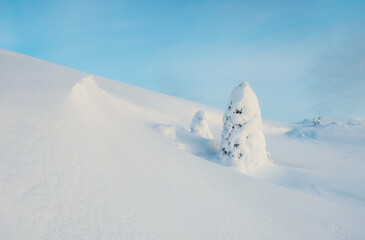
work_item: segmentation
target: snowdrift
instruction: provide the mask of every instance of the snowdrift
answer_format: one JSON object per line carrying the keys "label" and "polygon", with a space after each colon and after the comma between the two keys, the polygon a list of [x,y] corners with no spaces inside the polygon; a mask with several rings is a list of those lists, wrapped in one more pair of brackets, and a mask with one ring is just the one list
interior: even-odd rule
{"label": "snowdrift", "polygon": [[[355,145],[338,147],[329,142],[321,142],[292,137],[288,137],[286,133],[295,127],[291,124],[268,122],[264,125],[269,151],[276,164],[275,169],[265,169],[249,176],[215,163],[218,143],[222,126],[222,111],[209,107],[74,70],[8,51],[0,49],[0,239],[363,239],[365,235],[363,227],[365,213],[363,192],[364,152],[362,147]],[[189,132],[190,119],[198,109],[204,111],[214,139],[207,139]]]}

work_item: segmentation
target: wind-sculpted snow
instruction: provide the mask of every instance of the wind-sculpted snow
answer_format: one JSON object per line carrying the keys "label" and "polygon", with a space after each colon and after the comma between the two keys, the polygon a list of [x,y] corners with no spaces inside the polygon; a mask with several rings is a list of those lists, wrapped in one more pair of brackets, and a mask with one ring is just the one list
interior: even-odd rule
{"label": "wind-sculpted snow", "polygon": [[[364,204],[361,200],[353,201],[352,196],[358,196],[364,179],[359,173],[364,169],[361,160],[362,150],[356,149],[350,153],[347,148],[322,147],[285,136],[286,128],[292,129],[291,125],[270,122],[264,126],[269,148],[276,165],[284,174],[276,170],[258,173],[263,179],[255,178],[215,163],[214,157],[221,128],[222,111],[202,105],[99,77],[41,61],[23,55],[0,50],[0,239],[363,239],[365,235],[362,225],[365,220]],[[190,119],[198,109],[204,111],[214,139],[207,139],[189,132]],[[348,199],[338,198],[339,194],[325,195],[329,185],[335,190],[345,190],[349,192]],[[305,188],[316,175],[323,182],[311,181],[321,194],[315,196]],[[287,185],[292,181],[303,179],[302,189]],[[287,175],[294,169],[304,174],[297,179],[295,174]],[[351,177],[338,188],[334,186],[346,177]],[[345,164],[349,160],[356,170]],[[340,168],[350,173],[341,175]],[[286,187],[278,186],[267,181],[271,181]],[[329,159],[337,153],[337,159]],[[175,134],[172,138],[172,128]]]}
{"label": "wind-sculpted snow", "polygon": [[211,139],[213,138],[212,134],[209,127],[206,117],[204,112],[199,110],[195,114],[190,125],[190,131],[194,134],[195,134],[204,138]]}
{"label": "wind-sculpted snow", "polygon": [[294,138],[306,139],[310,139],[320,141],[331,142],[335,144],[356,145],[365,145],[365,125],[363,121],[357,120],[335,121],[323,119],[320,124],[315,125],[311,122],[304,122],[298,123],[296,127],[291,130],[287,132],[287,135]]}

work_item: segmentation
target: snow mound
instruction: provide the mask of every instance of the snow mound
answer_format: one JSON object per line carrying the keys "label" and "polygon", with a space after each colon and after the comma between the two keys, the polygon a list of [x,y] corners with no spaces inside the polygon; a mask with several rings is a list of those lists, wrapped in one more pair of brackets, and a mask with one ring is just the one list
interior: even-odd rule
{"label": "snow mound", "polygon": [[171,125],[165,124],[159,124],[155,125],[155,128],[167,138],[172,140],[176,139],[176,134],[175,127]]}
{"label": "snow mound", "polygon": [[213,139],[213,137],[208,124],[205,113],[204,112],[199,110],[195,114],[190,125],[190,131],[195,134],[204,138],[211,139]]}
{"label": "snow mound", "polygon": [[363,121],[355,120],[338,121],[325,119],[321,118],[320,122],[316,122],[316,124],[307,121],[303,121],[299,123],[291,130],[287,132],[287,135],[293,138],[297,138],[305,140],[310,139],[320,141],[330,142],[340,144],[344,144],[351,145],[355,144],[360,145],[365,145],[365,125],[361,122]]}

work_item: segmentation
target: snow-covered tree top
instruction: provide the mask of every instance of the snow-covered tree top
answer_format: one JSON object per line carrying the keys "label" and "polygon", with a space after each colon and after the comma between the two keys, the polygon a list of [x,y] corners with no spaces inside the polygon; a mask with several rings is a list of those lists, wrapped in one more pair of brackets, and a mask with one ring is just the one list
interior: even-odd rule
{"label": "snow-covered tree top", "polygon": [[230,117],[233,123],[246,122],[251,119],[256,117],[256,116],[260,118],[259,121],[261,122],[261,114],[259,105],[258,100],[255,94],[247,82],[241,82],[233,91],[228,102],[227,110],[225,113],[225,117]]}

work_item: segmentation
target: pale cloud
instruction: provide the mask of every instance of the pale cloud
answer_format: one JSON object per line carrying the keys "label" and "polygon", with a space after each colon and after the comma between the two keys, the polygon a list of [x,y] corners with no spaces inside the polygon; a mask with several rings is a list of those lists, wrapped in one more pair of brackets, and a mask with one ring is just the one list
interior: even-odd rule
{"label": "pale cloud", "polygon": [[365,118],[365,112],[365,33],[342,42],[330,47],[325,54],[320,57],[313,68],[313,79],[311,85],[311,91],[314,97],[313,103],[319,113],[327,115],[332,115],[336,117],[342,117]]}

